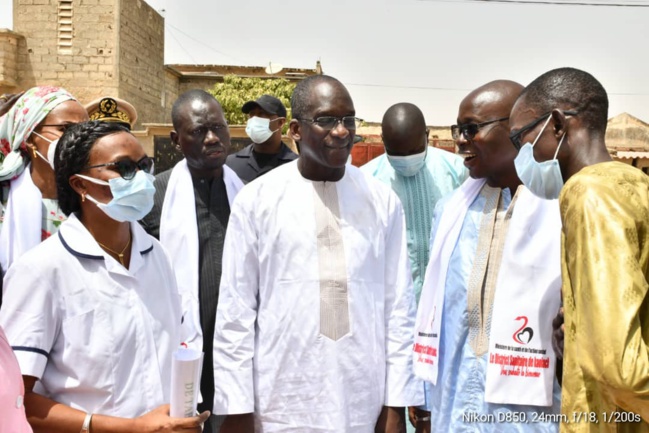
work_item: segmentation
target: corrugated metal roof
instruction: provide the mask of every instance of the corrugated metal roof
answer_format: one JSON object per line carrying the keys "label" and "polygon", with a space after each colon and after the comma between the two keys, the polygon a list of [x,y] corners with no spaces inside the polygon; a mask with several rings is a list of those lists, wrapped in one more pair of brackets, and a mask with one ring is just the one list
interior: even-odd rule
{"label": "corrugated metal roof", "polygon": [[613,155],[616,157],[622,159],[633,159],[638,158],[649,159],[649,152],[624,151],[618,151]]}

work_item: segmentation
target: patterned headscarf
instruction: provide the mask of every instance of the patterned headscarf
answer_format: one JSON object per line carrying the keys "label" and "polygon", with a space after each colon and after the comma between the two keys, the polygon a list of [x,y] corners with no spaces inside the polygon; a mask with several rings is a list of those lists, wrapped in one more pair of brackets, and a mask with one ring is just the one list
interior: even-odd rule
{"label": "patterned headscarf", "polygon": [[4,117],[0,119],[0,181],[13,179],[22,173],[26,164],[25,154],[27,141],[33,131],[54,108],[64,102],[75,99],[71,94],[62,88],[49,86],[33,87],[24,93]]}

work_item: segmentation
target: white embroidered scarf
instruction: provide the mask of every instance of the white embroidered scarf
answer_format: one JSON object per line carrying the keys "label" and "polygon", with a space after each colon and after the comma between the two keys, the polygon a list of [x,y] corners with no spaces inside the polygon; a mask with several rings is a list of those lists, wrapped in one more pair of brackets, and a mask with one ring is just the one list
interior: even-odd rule
{"label": "white embroidered scarf", "polygon": [[43,216],[42,205],[42,194],[32,181],[30,167],[29,166],[11,183],[2,228],[0,232],[0,261],[3,272],[7,271],[10,265],[25,252],[39,244],[42,238],[42,220]]}
{"label": "white embroidered scarf", "polygon": [[537,197],[524,187],[519,193],[516,205],[508,230],[498,277],[492,315],[486,383],[485,400],[490,403],[544,406],[552,406],[556,359],[552,346],[552,320],[560,305],[561,293],[561,223],[558,200],[545,200]]}
{"label": "white embroidered scarf", "polygon": [[[161,212],[160,225],[160,241],[167,250],[173,264],[179,292],[182,296],[184,304],[183,311],[189,312],[195,334],[191,336],[185,343],[202,350],[202,332],[200,322],[199,303],[199,243],[194,191],[191,175],[185,158],[173,168],[166,191]],[[224,165],[223,170],[224,181],[230,207],[239,190],[243,187],[243,183],[231,169]]]}
{"label": "white embroidered scarf", "polygon": [[24,154],[28,140],[35,128],[46,118],[48,114],[60,104],[75,99],[72,95],[64,89],[51,86],[40,86],[29,89],[19,98],[11,109],[0,120],[0,180],[12,180],[20,174],[25,167],[27,159]]}
{"label": "white embroidered scarf", "polygon": [[[489,358],[485,400],[494,403],[548,406],[552,404],[552,386],[554,378],[554,355],[551,345],[551,321],[560,304],[560,241],[561,227],[557,200],[541,200],[524,188],[519,194],[506,237],[502,260],[497,282],[491,325]],[[426,273],[415,327],[414,368],[416,375],[436,385],[438,378],[440,340],[446,278],[450,258],[457,243],[468,208],[482,189],[485,180],[468,179],[448,201],[436,232]],[[521,354],[525,355],[525,369],[522,376],[516,373],[500,373],[509,371],[516,372],[523,362]]]}
{"label": "white embroidered scarf", "polygon": [[415,374],[421,378],[434,384],[437,384],[439,356],[439,345],[446,277],[450,258],[457,242],[466,213],[470,205],[476,198],[485,183],[484,179],[477,180],[469,178],[455,191],[446,204],[445,209],[441,216],[431,248],[429,261],[424,278],[415,327],[415,339],[413,349],[413,366]]}

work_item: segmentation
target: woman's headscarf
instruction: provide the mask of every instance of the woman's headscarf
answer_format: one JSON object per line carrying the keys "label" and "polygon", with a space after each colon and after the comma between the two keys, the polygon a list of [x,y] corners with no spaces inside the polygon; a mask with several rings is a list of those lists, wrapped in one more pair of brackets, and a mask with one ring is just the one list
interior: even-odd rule
{"label": "woman's headscarf", "polygon": [[63,102],[76,99],[68,92],[62,88],[50,86],[33,87],[24,93],[4,117],[0,121],[0,181],[13,179],[23,172],[26,162],[25,157],[21,150],[26,150],[26,141],[33,131],[54,108]]}

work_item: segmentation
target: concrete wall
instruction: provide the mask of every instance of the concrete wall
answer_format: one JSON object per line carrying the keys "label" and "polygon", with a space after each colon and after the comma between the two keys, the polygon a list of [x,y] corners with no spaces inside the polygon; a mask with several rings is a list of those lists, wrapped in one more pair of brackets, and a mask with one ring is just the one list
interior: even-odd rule
{"label": "concrete wall", "polygon": [[119,52],[119,97],[129,101],[135,106],[138,112],[138,125],[145,123],[164,123],[167,119],[166,113],[162,110],[166,107],[166,100],[164,60],[164,19],[144,1],[138,0],[116,0],[121,4],[118,24],[119,30],[118,48]]}
{"label": "concrete wall", "polygon": [[118,6],[117,0],[72,0],[72,34],[71,45],[68,50],[61,50],[58,45],[59,37],[59,0],[14,0],[14,31],[25,37],[18,43],[18,65],[19,73],[18,88],[22,90],[38,85],[55,85],[64,87],[72,93],[82,102],[87,102],[101,95],[117,94],[117,54],[116,50],[117,40],[115,17]]}
{"label": "concrete wall", "polygon": [[167,69],[165,71],[165,87],[164,114],[164,118],[163,122],[170,124],[171,122],[171,111],[173,104],[180,94],[179,87],[179,80],[177,76],[173,73]]}
{"label": "concrete wall", "polygon": [[16,91],[18,83],[18,42],[23,39],[21,35],[6,29],[0,29],[0,94],[7,93],[12,93]]}
{"label": "concrete wall", "polygon": [[[14,0],[14,30],[24,38],[16,38],[15,61],[18,78],[14,88],[4,91],[19,91],[38,85],[55,85],[64,87],[77,97],[83,104],[102,96],[116,96],[127,100],[135,106],[138,112],[138,126],[144,123],[170,122],[170,108],[178,93],[178,79],[172,75],[168,77],[164,67],[164,19],[142,0],[71,0],[71,11],[72,38],[70,47],[62,50],[59,44],[59,26],[62,21],[58,0]],[[3,33],[0,37],[0,53],[11,53],[5,47],[7,37]],[[2,86],[2,63],[6,54],[0,54],[0,86]]]}
{"label": "concrete wall", "polygon": [[[84,104],[103,96],[119,97],[130,102],[138,111],[138,121],[134,128],[142,129],[144,124],[171,123],[171,106],[179,95],[192,88],[211,89],[224,73],[239,73],[245,76],[265,76],[264,67],[247,67],[208,65],[175,65],[176,70],[164,66],[164,19],[143,0],[13,0],[14,35],[7,31],[0,31],[0,93],[14,93],[38,85],[54,85],[66,88]],[[313,70],[295,70],[302,76],[313,75]]]}

